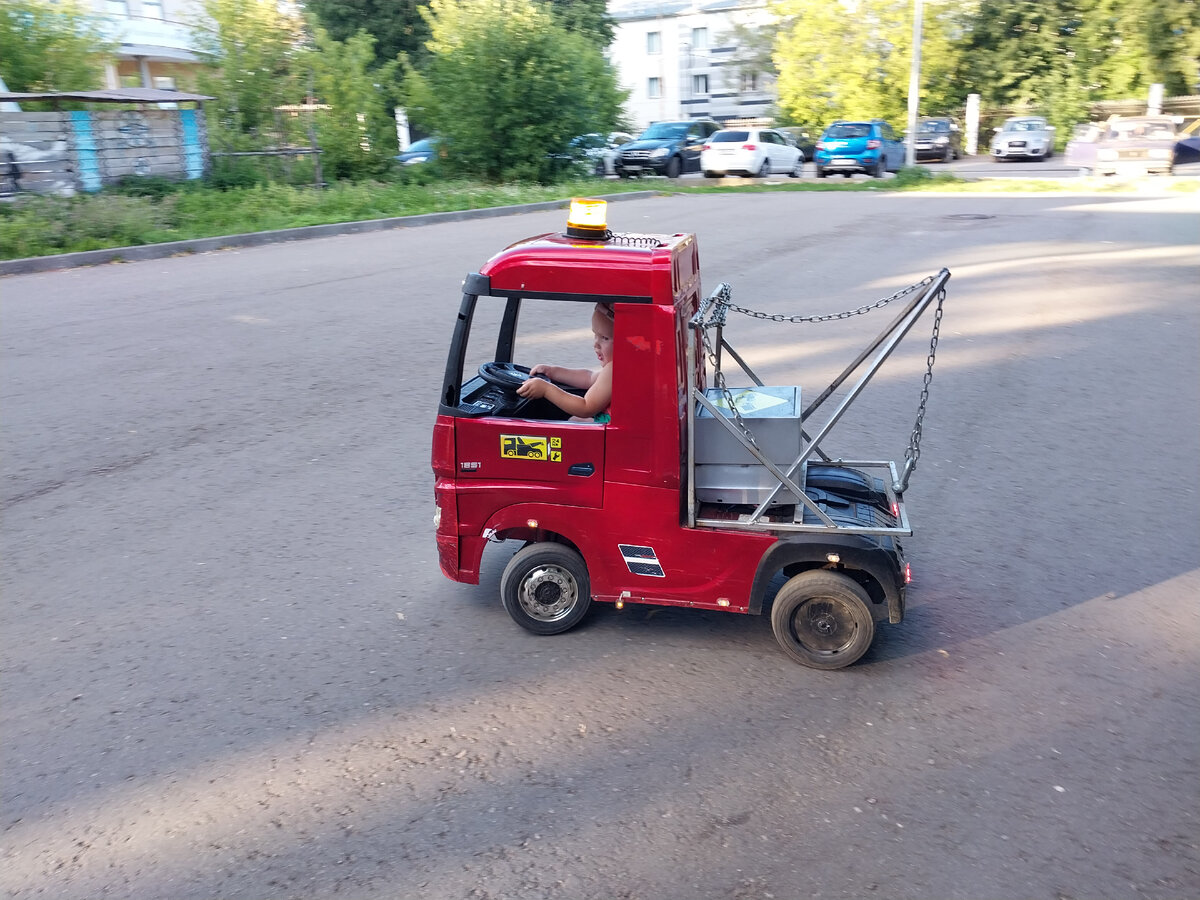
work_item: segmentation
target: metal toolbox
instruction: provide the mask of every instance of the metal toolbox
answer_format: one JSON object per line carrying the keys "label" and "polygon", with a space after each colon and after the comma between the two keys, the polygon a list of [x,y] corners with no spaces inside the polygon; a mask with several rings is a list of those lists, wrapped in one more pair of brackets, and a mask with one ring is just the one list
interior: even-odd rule
{"label": "metal toolbox", "polygon": [[[701,502],[758,505],[779,483],[704,406],[698,404],[695,421],[695,463],[696,497]],[[801,392],[799,387],[749,387],[728,389],[738,412],[759,448],[770,461],[784,470],[799,456],[802,448],[801,421]],[[708,388],[705,395],[727,418],[732,418],[727,399],[719,388]],[[774,499],[780,504],[793,504],[798,501],[784,488]]]}

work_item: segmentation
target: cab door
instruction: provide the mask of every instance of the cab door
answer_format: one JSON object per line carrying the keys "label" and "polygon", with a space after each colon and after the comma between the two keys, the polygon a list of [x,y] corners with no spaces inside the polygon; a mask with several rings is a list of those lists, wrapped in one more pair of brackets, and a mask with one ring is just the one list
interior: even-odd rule
{"label": "cab door", "polygon": [[477,533],[496,510],[518,503],[535,502],[585,509],[599,508],[603,501],[606,426],[600,424],[486,417],[482,418],[459,418],[456,422],[456,458],[460,524],[470,533]]}

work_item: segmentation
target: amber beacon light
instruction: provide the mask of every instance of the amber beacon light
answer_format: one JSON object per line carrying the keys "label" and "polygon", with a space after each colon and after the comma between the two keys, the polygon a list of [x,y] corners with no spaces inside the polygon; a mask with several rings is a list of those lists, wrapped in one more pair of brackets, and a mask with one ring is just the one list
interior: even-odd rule
{"label": "amber beacon light", "polygon": [[576,198],[571,201],[567,223],[567,233],[568,237],[598,240],[605,240],[608,235],[606,219],[606,201],[597,199],[584,199]]}

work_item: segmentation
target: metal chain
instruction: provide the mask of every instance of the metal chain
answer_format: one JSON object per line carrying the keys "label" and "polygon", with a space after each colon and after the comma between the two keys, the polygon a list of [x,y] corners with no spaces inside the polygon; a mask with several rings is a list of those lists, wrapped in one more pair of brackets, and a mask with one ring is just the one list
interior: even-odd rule
{"label": "metal chain", "polygon": [[892,295],[865,306],[839,313],[810,316],[771,314],[727,303],[726,308],[753,318],[775,322],[806,323],[816,323],[847,319],[884,307],[893,302],[927,286],[934,280],[934,276],[930,276],[915,284],[911,285]]}
{"label": "metal chain", "polygon": [[756,449],[760,449],[753,434],[743,420],[725,380],[724,375],[709,337],[709,328],[718,324],[724,324],[725,310],[730,307],[731,289],[728,283],[721,283],[709,298],[715,301],[715,306],[711,315],[707,322],[702,322],[700,329],[703,347],[707,360],[713,371],[715,386],[720,390],[733,418],[742,433]]}
{"label": "metal chain", "polygon": [[926,371],[924,378],[915,422],[911,433],[909,445],[905,452],[905,487],[907,484],[907,478],[915,469],[920,456],[920,445],[926,408],[935,360],[946,293],[944,287],[938,294]]}

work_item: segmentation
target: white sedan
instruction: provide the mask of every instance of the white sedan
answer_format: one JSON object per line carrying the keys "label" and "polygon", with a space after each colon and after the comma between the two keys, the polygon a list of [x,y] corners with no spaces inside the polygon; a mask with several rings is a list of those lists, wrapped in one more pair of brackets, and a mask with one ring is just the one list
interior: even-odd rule
{"label": "white sedan", "polygon": [[764,177],[774,173],[785,173],[793,177],[801,177],[805,159],[802,151],[788,141],[782,133],[771,129],[754,128],[720,130],[711,135],[704,144],[700,156],[700,168],[705,177],[713,178],[729,174],[744,174],[748,176]]}

